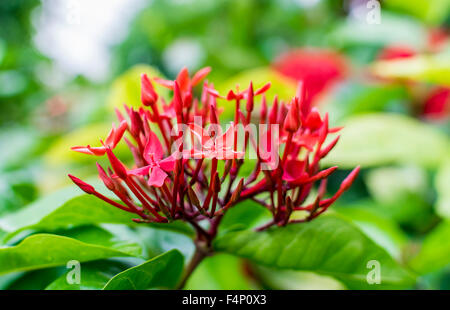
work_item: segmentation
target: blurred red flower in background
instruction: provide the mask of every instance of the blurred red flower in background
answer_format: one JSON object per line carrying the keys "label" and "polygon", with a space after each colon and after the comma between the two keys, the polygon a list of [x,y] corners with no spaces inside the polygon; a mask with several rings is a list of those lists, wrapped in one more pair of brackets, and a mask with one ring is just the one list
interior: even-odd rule
{"label": "blurred red flower in background", "polygon": [[309,49],[294,49],[283,54],[274,62],[273,66],[275,70],[286,76],[294,79],[298,81],[303,81],[304,87],[308,91],[305,95],[305,99],[310,105],[319,93],[324,91],[338,81],[342,80],[346,75],[349,69],[349,65],[344,57],[336,52],[331,50]]}

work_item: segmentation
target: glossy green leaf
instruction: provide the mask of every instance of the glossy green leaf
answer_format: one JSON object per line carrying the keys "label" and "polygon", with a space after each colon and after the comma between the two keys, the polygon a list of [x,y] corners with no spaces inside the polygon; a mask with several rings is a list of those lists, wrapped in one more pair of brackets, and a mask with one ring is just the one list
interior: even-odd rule
{"label": "glossy green leaf", "polygon": [[410,266],[419,273],[427,273],[435,271],[447,266],[450,264],[450,221],[445,221],[441,223],[428,234],[423,241],[421,249],[416,257],[413,258],[410,262]]}
{"label": "glossy green leaf", "polygon": [[400,228],[397,223],[388,217],[383,215],[378,205],[361,205],[355,204],[355,206],[334,207],[334,210],[339,214],[343,216],[349,221],[353,222],[357,226],[369,237],[376,243],[383,248],[393,257],[397,259],[401,259],[402,250],[408,240],[407,236]]}
{"label": "glossy green leaf", "polygon": [[378,208],[386,215],[403,224],[410,224],[420,226],[426,223],[425,219],[432,214],[431,207],[427,200],[429,187],[427,174],[425,169],[415,166],[395,166],[383,167],[371,169],[364,175],[365,183],[371,196],[378,204]]}
{"label": "glossy green leaf", "polygon": [[[4,240],[5,242],[24,230],[53,231],[65,228],[97,224],[117,224],[138,225],[131,220],[137,217],[135,214],[129,213],[114,207],[99,199],[91,195],[83,195],[71,199],[61,206],[47,215],[40,218],[34,218],[34,222],[17,228],[10,233]],[[155,227],[172,230],[184,233],[189,235],[193,232],[186,224],[178,221],[170,224],[148,224]],[[6,220],[7,224],[11,223]]]}
{"label": "glossy green leaf", "polygon": [[252,270],[255,271],[263,284],[271,289],[282,290],[344,290],[345,286],[333,277],[321,275],[311,272],[288,270],[283,270],[270,268],[259,265],[252,265]]}
{"label": "glossy green leaf", "polygon": [[[283,269],[310,271],[325,275],[332,276],[344,283],[350,288],[394,288],[410,286],[414,280],[410,273],[401,267],[389,255],[386,251],[377,245],[352,224],[340,218],[331,216],[324,216],[308,223],[292,225],[281,228],[274,228],[261,232],[247,231],[231,232],[218,239],[214,244],[217,251],[222,251],[253,260],[257,263],[267,266]],[[382,282],[378,285],[369,285],[366,278],[371,270],[366,267],[373,260],[379,261],[381,267],[380,274]]]}
{"label": "glossy green leaf", "polygon": [[65,266],[58,267],[54,267],[24,272],[9,273],[2,276],[2,278],[6,278],[10,277],[11,281],[5,282],[6,286],[1,289],[8,290],[42,290],[46,288],[56,278],[60,277],[62,273],[64,273]]}
{"label": "glossy green leaf", "polygon": [[143,290],[156,287],[172,288],[177,284],[183,270],[183,256],[176,250],[171,250],[140,265],[131,268],[120,273],[108,281],[104,288],[106,290]]}
{"label": "glossy green leaf", "polygon": [[71,283],[67,280],[68,272],[72,271],[69,270],[57,278],[45,287],[46,290],[101,290],[107,282],[115,275],[124,270],[124,265],[118,262],[109,261],[101,260],[103,261],[84,263],[80,265],[80,283]]}
{"label": "glossy green leaf", "polygon": [[45,268],[49,267],[65,265],[72,260],[76,260],[80,262],[90,261],[112,257],[123,257],[139,255],[141,249],[134,247],[120,247],[117,249],[83,242],[67,237],[48,234],[37,234],[26,238],[22,242],[15,246],[0,248],[0,274],[5,273]]}
{"label": "glossy green leaf", "polygon": [[44,196],[18,211],[7,215],[0,218],[0,229],[6,232],[12,232],[26,226],[33,225],[62,205],[68,200],[74,197],[79,196],[81,192],[80,189],[72,185],[60,190]]}
{"label": "glossy green leaf", "polygon": [[326,165],[335,165],[349,169],[359,165],[366,167],[397,163],[408,164],[415,164],[427,167],[436,167],[448,156],[449,148],[449,139],[444,134],[421,122],[403,115],[379,113],[374,113],[350,118],[343,124],[344,128],[341,132],[341,138],[337,145],[323,161]]}

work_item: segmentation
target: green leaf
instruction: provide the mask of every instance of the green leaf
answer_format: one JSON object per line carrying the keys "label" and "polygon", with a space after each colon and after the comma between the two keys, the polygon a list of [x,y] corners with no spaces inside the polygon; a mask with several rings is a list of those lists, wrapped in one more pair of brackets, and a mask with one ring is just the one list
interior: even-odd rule
{"label": "green leaf", "polygon": [[432,212],[431,207],[427,200],[428,190],[429,190],[428,181],[428,177],[425,169],[415,166],[391,166],[387,167],[383,166],[382,167],[370,169],[364,176],[366,186],[370,194],[378,204],[378,208],[383,211],[385,215],[389,216],[398,222],[402,224],[412,225],[418,227],[426,225],[427,221],[425,220],[432,216]]}
{"label": "green leaf", "polygon": [[421,122],[403,115],[382,113],[375,113],[350,118],[344,124],[341,138],[337,145],[322,162],[327,165],[336,165],[342,168],[352,168],[356,165],[367,167],[396,163],[415,164],[426,167],[436,167],[448,156],[449,146],[449,140],[444,134]]}
{"label": "green leaf", "polygon": [[26,272],[22,272],[10,273],[2,276],[2,278],[6,278],[10,277],[10,281],[5,282],[6,285],[0,289],[7,290],[41,290],[46,288],[46,286],[63,273],[65,267],[51,267],[53,268],[48,268]]}
{"label": "green leaf", "polygon": [[[104,224],[124,224],[136,226],[132,219],[137,217],[135,214],[129,213],[114,207],[99,199],[91,195],[83,195],[71,199],[55,210],[47,215],[39,218],[34,218],[34,222],[17,228],[4,238],[4,243],[16,235],[24,230],[53,231],[60,229],[87,225]],[[184,223],[178,221],[173,223],[165,224],[148,224],[154,227],[177,231],[188,235],[192,235],[192,229]],[[12,223],[6,219],[7,225]],[[30,216],[29,213],[23,216]]]}
{"label": "green leaf", "polygon": [[173,288],[177,283],[183,270],[183,256],[176,250],[171,250],[148,261],[140,265],[131,268],[120,273],[111,279],[104,287],[105,290],[142,290],[157,287]]}
{"label": "green leaf", "polygon": [[448,17],[448,13],[450,9],[450,2],[447,0],[412,0],[408,1],[398,0],[387,0],[382,3],[387,6],[386,7],[406,12],[417,17],[426,22],[432,25],[437,25],[441,23]]}
{"label": "green leaf", "polygon": [[29,226],[35,224],[67,201],[67,200],[80,195],[80,189],[72,185],[62,189],[53,193],[44,196],[18,211],[7,215],[0,218],[0,230],[7,232],[12,232],[25,226]]}
{"label": "green leaf", "polygon": [[[275,228],[260,232],[249,231],[231,232],[219,238],[214,244],[216,250],[227,252],[242,257],[250,259],[260,264],[275,268],[311,271],[325,275],[332,276],[344,283],[350,288],[389,288],[408,287],[414,281],[410,273],[397,264],[385,251],[377,245],[352,224],[338,217],[324,216],[308,223],[291,225],[281,228]],[[366,278],[370,270],[366,266],[371,260],[377,260],[380,264],[381,284],[376,286],[367,284]]]}
{"label": "green leaf", "polygon": [[435,177],[435,186],[437,193],[436,210],[439,215],[447,219],[450,219],[450,161],[448,161],[439,168]]}
{"label": "green leaf", "polygon": [[402,250],[408,239],[405,233],[400,228],[395,221],[394,221],[380,212],[378,205],[362,205],[356,204],[355,206],[335,207],[334,211],[343,216],[349,221],[353,222],[359,228],[376,243],[383,248],[393,257],[397,259],[401,259]]}
{"label": "green leaf", "polygon": [[124,270],[124,265],[118,262],[103,260],[102,261],[85,263],[81,264],[80,284],[75,283],[71,284],[67,280],[67,274],[70,270],[60,276],[48,285],[45,289],[48,290],[101,290],[107,282],[115,275]]}
{"label": "green leaf", "polygon": [[205,258],[197,268],[189,279],[186,285],[186,289],[191,290],[222,290],[226,289],[239,290],[246,290],[253,289],[249,279],[243,274],[243,260],[237,257],[222,253],[220,253],[213,256]]}
{"label": "green leaf", "polygon": [[422,274],[432,272],[440,269],[450,264],[450,221],[444,221],[434,228],[432,232],[427,235],[417,256],[412,259],[409,264],[414,270]]}
{"label": "green leaf", "polygon": [[90,261],[112,257],[121,257],[134,256],[138,255],[141,249],[130,247],[118,249],[99,245],[90,244],[67,237],[48,234],[37,234],[26,238],[22,242],[15,246],[0,248],[0,274],[18,271],[24,271],[64,265],[71,260],[76,260],[80,262]]}

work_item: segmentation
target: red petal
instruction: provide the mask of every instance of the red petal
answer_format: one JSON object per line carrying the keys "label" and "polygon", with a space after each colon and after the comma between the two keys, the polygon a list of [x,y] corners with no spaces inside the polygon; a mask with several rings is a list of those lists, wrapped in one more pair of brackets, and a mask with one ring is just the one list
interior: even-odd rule
{"label": "red petal", "polygon": [[174,81],[161,79],[156,77],[152,79],[154,80],[153,81],[164,87],[168,88],[172,90],[173,90],[174,85]]}
{"label": "red petal", "polygon": [[151,171],[149,180],[148,181],[148,185],[151,186],[161,187],[164,183],[165,179],[166,179],[167,175],[161,168],[157,167],[153,167]]}
{"label": "red petal", "polygon": [[265,84],[264,86],[260,88],[255,91],[255,95],[259,95],[265,92],[269,89],[270,89],[271,85],[270,81],[269,83]]}
{"label": "red petal", "polygon": [[183,92],[188,91],[190,87],[190,81],[188,69],[185,67],[183,67],[179,73],[176,79],[177,82],[180,88]]}
{"label": "red petal", "polygon": [[[164,152],[161,144],[157,136],[154,132],[150,131],[149,134],[148,138],[144,151],[144,157],[149,163],[153,161],[157,161],[161,160],[164,154]],[[153,155],[153,160],[152,158]]]}
{"label": "red petal", "polygon": [[211,67],[205,67],[196,72],[192,79],[191,84],[193,86],[195,86],[208,75],[211,71]]}

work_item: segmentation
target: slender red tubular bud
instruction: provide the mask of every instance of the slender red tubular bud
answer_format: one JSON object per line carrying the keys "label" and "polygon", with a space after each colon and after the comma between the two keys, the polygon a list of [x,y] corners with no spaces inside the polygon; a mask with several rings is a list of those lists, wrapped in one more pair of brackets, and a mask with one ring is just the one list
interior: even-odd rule
{"label": "slender red tubular bud", "polygon": [[241,193],[243,188],[244,182],[244,178],[243,178],[239,181],[238,185],[234,191],[230,199],[230,203],[233,203],[237,201],[240,196]]}
{"label": "slender red tubular bud", "polygon": [[211,71],[211,67],[205,67],[196,72],[193,77],[191,81],[192,85],[193,86],[197,85],[200,81],[204,79]]}
{"label": "slender red tubular bud", "polygon": [[261,123],[265,123],[266,122],[267,112],[267,107],[266,98],[264,94],[263,94],[262,98],[260,114],[260,119]]}
{"label": "slender red tubular bud", "polygon": [[248,90],[247,99],[246,107],[246,111],[249,112],[253,111],[254,105],[254,95],[253,84],[251,80]]}
{"label": "slender red tubular bud", "polygon": [[70,174],[68,174],[69,178],[82,190],[88,194],[93,194],[96,192],[94,187],[90,185],[78,178]]}
{"label": "slender red tubular bud", "polygon": [[131,110],[130,114],[131,126],[131,130],[130,128],[131,134],[138,139],[140,131],[143,130],[143,126],[142,121],[140,115],[137,111],[133,110]]}
{"label": "slender red tubular bud", "polygon": [[271,83],[269,83],[271,82],[267,83],[262,87],[260,89],[256,90],[255,95],[263,94],[264,93],[271,87]]}
{"label": "slender red tubular bud", "polygon": [[146,74],[142,74],[141,77],[141,99],[142,103],[146,106],[151,106],[155,104],[158,98],[158,96],[154,89],[152,84],[150,80]]}
{"label": "slender red tubular bud", "polygon": [[288,131],[289,132],[296,132],[300,126],[299,112],[298,103],[298,99],[295,98],[292,102],[287,115],[285,119],[284,126],[284,130]]}
{"label": "slender red tubular bud", "polygon": [[173,97],[175,110],[177,116],[182,116],[183,106],[184,106],[183,102],[182,97],[179,86],[177,81],[175,81],[174,84],[174,99]]}
{"label": "slender red tubular bud", "polygon": [[121,122],[125,120],[124,116],[122,114],[118,108],[115,108],[115,113],[119,121]]}
{"label": "slender red tubular bud", "polygon": [[98,163],[96,163],[99,174],[99,176],[102,180],[105,185],[109,190],[113,191],[115,190],[115,186],[113,181],[108,176],[102,166]]}
{"label": "slender red tubular bud", "polygon": [[217,172],[214,175],[213,183],[212,188],[214,193],[216,193],[220,192],[221,186],[221,184],[219,176]]}
{"label": "slender red tubular bud", "polygon": [[194,190],[190,187],[188,187],[188,195],[191,202],[198,210],[202,212],[203,210],[199,200]]}
{"label": "slender red tubular bud", "polygon": [[210,107],[210,122],[213,124],[219,124],[218,116],[217,114],[217,110],[215,106],[211,104]]}
{"label": "slender red tubular bud", "polygon": [[192,94],[191,92],[187,92],[187,94],[186,92],[183,98],[183,107],[190,107],[192,102]]}
{"label": "slender red tubular bud", "polygon": [[114,154],[111,150],[110,148],[106,148],[106,152],[109,160],[111,164],[112,168],[118,177],[124,180],[127,178],[127,169],[124,165]]}
{"label": "slender red tubular bud", "polygon": [[360,170],[360,166],[357,166],[356,168],[352,170],[352,171],[343,181],[340,186],[340,191],[344,191],[350,188],[350,187],[358,175]]}
{"label": "slender red tubular bud", "polygon": [[293,209],[293,204],[291,199],[288,195],[288,197],[286,197],[286,213],[285,218],[286,216],[286,221],[284,222],[287,222],[290,216],[293,211],[294,207]]}
{"label": "slender red tubular bud", "polygon": [[320,151],[320,158],[323,158],[328,155],[329,152],[334,148],[338,141],[340,137],[341,136],[337,136],[336,138]]}
{"label": "slender red tubular bud", "polygon": [[274,101],[271,109],[269,113],[269,123],[271,124],[275,124],[277,123],[278,113],[278,98],[276,95],[274,98]]}

